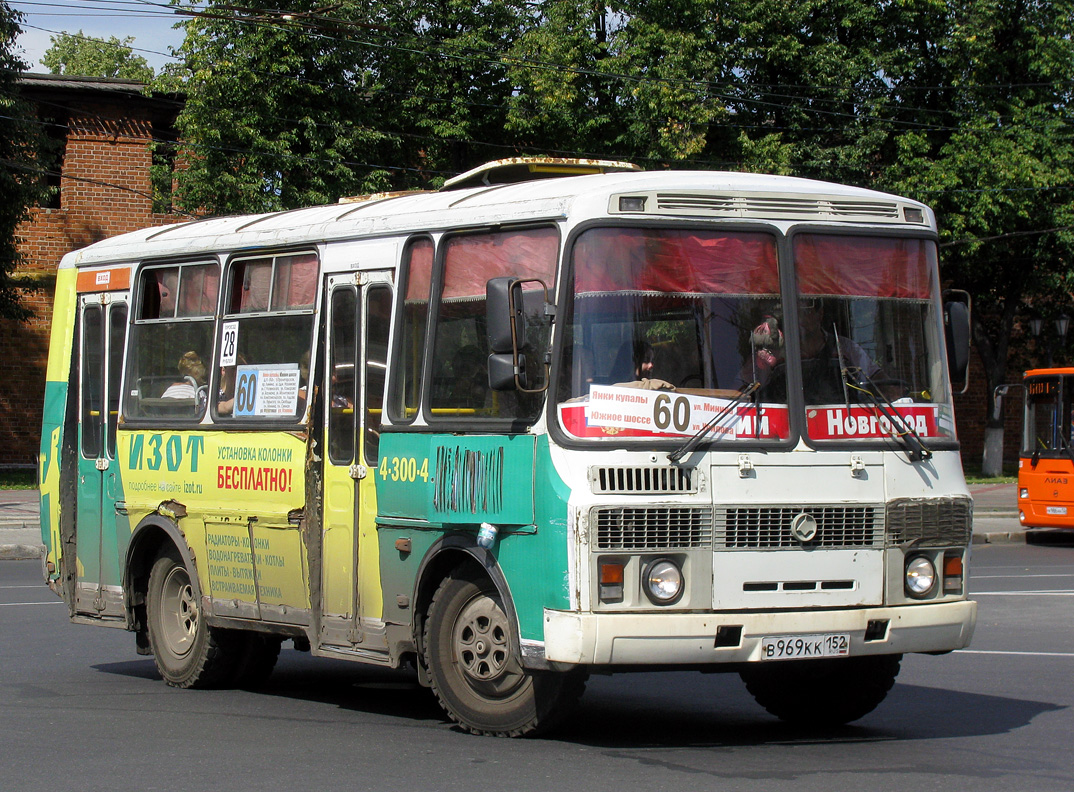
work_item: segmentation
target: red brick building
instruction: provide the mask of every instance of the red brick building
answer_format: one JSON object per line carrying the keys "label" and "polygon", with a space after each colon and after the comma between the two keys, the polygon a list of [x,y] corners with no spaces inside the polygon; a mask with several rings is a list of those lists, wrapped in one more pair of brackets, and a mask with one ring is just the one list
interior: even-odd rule
{"label": "red brick building", "polygon": [[[33,105],[53,144],[51,153],[42,165],[54,193],[46,205],[31,209],[31,216],[17,231],[24,260],[18,274],[29,275],[44,288],[25,298],[35,317],[25,324],[0,319],[0,467],[33,466],[37,461],[51,314],[52,286],[57,265],[64,254],[110,236],[181,219],[169,213],[154,212],[154,193],[150,170],[154,156],[151,140],[174,141],[174,121],[181,104],[175,97],[145,96],[142,83],[122,80],[27,74],[21,78],[21,92]],[[157,194],[157,209],[167,206],[169,196]],[[167,171],[168,162],[157,152],[158,163]]]}

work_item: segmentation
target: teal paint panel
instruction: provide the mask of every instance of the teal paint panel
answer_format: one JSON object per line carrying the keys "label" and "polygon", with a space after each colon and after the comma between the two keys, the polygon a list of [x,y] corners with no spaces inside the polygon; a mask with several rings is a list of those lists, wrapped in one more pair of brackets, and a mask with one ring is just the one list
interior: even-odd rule
{"label": "teal paint panel", "polygon": [[[441,538],[443,532],[378,525],[379,554],[383,600],[383,620],[389,623],[409,624],[414,615],[410,601],[415,591],[415,579],[422,561],[435,541]],[[395,543],[398,538],[411,541],[411,552],[405,553],[396,548]]]}
{"label": "teal paint panel", "polygon": [[377,478],[378,510],[383,517],[418,519],[449,525],[489,522],[503,526],[534,524],[534,463],[536,438],[529,435],[453,435],[386,432],[382,437]]}
{"label": "teal paint panel", "polygon": [[509,584],[519,622],[521,638],[529,640],[543,640],[543,609],[568,610],[570,601],[568,559],[567,504],[571,490],[558,474],[551,462],[547,435],[537,439],[535,495],[537,530],[535,534],[503,534],[493,551]]}
{"label": "teal paint panel", "polygon": [[39,466],[41,503],[40,508],[40,527],[42,542],[46,549],[46,554],[55,554],[60,550],[57,546],[59,533],[58,521],[60,497],[60,471],[64,418],[68,394],[68,383],[47,381],[45,387]]}

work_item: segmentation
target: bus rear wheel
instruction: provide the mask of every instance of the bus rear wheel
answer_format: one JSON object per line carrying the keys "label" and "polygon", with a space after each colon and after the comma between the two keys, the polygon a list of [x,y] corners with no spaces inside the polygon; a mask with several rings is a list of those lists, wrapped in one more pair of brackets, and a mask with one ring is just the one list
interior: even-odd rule
{"label": "bus rear wheel", "polygon": [[149,576],[147,598],[147,624],[149,641],[158,671],[168,684],[178,688],[209,687],[227,683],[233,676],[236,662],[236,637],[226,631],[210,629],[206,624],[187,569],[175,549],[171,547],[161,552],[154,563]]}
{"label": "bus rear wheel", "polygon": [[739,673],[749,692],[769,713],[789,723],[814,726],[840,726],[859,719],[878,707],[893,686],[900,669],[901,654],[820,660],[782,661],[749,665]]}
{"label": "bus rear wheel", "polygon": [[489,580],[457,571],[442,582],[430,605],[424,636],[425,658],[433,691],[449,716],[461,726],[473,733],[494,736],[523,736],[548,731],[563,720],[584,690],[585,678],[581,673],[532,672],[521,667],[512,636],[511,626],[498,593]]}

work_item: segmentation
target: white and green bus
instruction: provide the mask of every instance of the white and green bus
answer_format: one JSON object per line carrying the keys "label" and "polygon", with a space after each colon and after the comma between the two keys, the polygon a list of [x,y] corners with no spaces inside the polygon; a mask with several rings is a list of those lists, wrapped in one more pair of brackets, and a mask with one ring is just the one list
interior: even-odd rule
{"label": "white and green bus", "polygon": [[738,672],[759,703],[780,719],[843,724],[871,711],[893,686],[904,653],[943,654],[969,645],[977,611],[965,588],[973,506],[963,478],[952,406],[952,376],[965,368],[966,311],[940,294],[935,215],[919,202],[855,188],[791,178],[710,172],[651,172],[604,161],[511,160],[480,167],[431,192],[370,196],[297,211],[199,220],[122,235],[65,256],[58,271],[40,465],[45,575],[75,621],[125,628],[174,687],[256,685],[269,677],[284,640],[318,655],[415,670],[454,721],[476,734],[521,735],[546,730],[566,717],[591,673],[685,669]]}

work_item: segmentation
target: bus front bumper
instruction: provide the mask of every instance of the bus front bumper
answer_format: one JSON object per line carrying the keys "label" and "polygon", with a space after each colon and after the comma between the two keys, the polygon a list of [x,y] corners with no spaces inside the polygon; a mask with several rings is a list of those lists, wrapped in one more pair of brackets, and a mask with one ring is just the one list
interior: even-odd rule
{"label": "bus front bumper", "polygon": [[[579,665],[694,665],[753,662],[761,660],[762,638],[847,634],[850,640],[849,656],[899,653],[942,652],[968,647],[976,622],[977,602],[964,600],[944,603],[824,611],[702,614],[691,613],[581,614],[546,609],[544,616],[544,653],[546,662]],[[735,637],[738,633],[737,644],[728,646],[727,636]]]}

